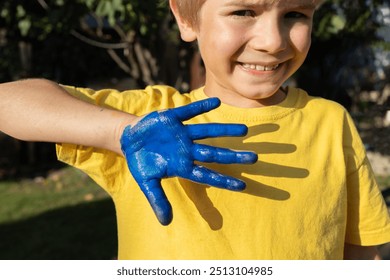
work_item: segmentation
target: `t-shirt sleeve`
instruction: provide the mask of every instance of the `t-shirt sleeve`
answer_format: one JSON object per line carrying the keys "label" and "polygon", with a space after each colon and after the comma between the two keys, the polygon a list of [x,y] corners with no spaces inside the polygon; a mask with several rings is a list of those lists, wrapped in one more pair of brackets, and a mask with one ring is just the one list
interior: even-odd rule
{"label": "t-shirt sleeve", "polygon": [[[123,180],[123,168],[125,164],[124,160],[121,156],[109,151],[91,147],[87,147],[79,145],[63,143],[57,143],[56,148],[57,156],[58,160],[81,170],[87,174],[100,186],[111,195],[114,195]],[[103,107],[120,110],[126,110],[119,91],[108,89],[97,91],[87,88],[79,88],[68,86],[63,86],[64,89],[71,95],[80,100]]]}
{"label": "t-shirt sleeve", "polygon": [[347,176],[347,194],[348,192],[347,214],[346,242],[352,244],[366,246],[372,246],[390,242],[390,220],[389,213],[369,161],[366,155],[364,146],[350,116],[347,114],[345,123],[344,148],[346,152]]}
{"label": "t-shirt sleeve", "polygon": [[346,242],[353,244],[367,246],[376,245],[390,242],[390,221],[388,211],[382,195],[376,182],[368,159],[366,158],[358,170],[347,177],[348,186],[348,216]]}
{"label": "t-shirt sleeve", "polygon": [[88,147],[71,144],[57,144],[56,147],[57,156],[58,160],[83,171],[108,193],[112,196],[119,191],[120,187],[124,185],[128,178],[126,162],[123,157],[112,152],[91,147]]}
{"label": "t-shirt sleeve", "polygon": [[176,107],[175,104],[184,105],[190,101],[186,97],[173,88],[168,86],[149,86],[143,89],[120,91],[113,89],[109,89],[95,90],[87,88],[80,88],[68,86],[63,86],[68,93],[76,98],[99,106],[122,111],[139,116],[144,115],[153,111]]}
{"label": "t-shirt sleeve", "polygon": [[[174,102],[185,103],[184,97],[173,88],[165,86],[150,86],[142,90],[130,90],[121,92],[113,89],[105,89],[96,91],[88,88],[79,88],[67,86],[63,86],[66,91],[71,95],[83,101],[103,107],[122,111],[136,115],[141,116],[153,111],[169,108],[174,106]],[[58,160],[82,170],[111,195],[113,195],[120,190],[120,188],[133,182],[125,159],[121,156],[115,153],[105,150],[96,148],[64,143],[58,143],[56,146]]]}

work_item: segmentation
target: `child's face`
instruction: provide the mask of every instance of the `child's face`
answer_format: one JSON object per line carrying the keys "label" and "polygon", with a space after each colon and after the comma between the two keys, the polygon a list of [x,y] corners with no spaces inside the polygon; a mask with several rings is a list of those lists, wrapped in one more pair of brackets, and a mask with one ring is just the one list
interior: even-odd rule
{"label": "child's face", "polygon": [[200,23],[198,28],[192,30],[198,41],[199,46],[206,68],[206,84],[205,91],[208,96],[218,96],[224,103],[242,107],[256,107],[276,104],[283,100],[285,96],[279,87],[303,64],[309,49],[311,41],[312,18],[316,7],[311,0],[281,0],[277,1],[261,0],[206,0],[200,12]]}

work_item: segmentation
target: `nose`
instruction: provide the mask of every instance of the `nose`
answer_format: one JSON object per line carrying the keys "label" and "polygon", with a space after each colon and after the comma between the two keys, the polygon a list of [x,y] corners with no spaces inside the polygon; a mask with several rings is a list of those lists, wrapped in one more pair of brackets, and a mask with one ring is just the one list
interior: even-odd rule
{"label": "nose", "polygon": [[288,32],[284,30],[282,24],[276,19],[272,17],[265,17],[260,19],[252,26],[251,39],[249,44],[251,48],[255,50],[265,52],[270,54],[274,54],[286,49],[288,40]]}

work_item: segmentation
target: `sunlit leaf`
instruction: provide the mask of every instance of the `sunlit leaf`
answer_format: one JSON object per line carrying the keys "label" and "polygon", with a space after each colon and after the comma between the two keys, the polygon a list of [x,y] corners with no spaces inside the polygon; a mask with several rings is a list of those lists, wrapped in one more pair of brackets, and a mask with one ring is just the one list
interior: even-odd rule
{"label": "sunlit leaf", "polygon": [[19,20],[18,26],[20,30],[22,36],[27,36],[28,33],[31,27],[31,21],[28,19],[24,19],[20,21]]}

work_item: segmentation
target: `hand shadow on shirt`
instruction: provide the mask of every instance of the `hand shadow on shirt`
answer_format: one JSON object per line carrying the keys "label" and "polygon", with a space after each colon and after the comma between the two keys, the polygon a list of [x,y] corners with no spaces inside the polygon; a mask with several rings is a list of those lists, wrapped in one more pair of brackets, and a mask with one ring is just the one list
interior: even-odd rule
{"label": "hand shadow on shirt", "polygon": [[[263,184],[259,181],[251,180],[241,174],[248,174],[279,178],[304,178],[308,177],[310,173],[307,169],[270,163],[260,160],[253,165],[237,165],[239,164],[230,165],[206,164],[207,167],[225,174],[233,176],[246,182],[247,188],[241,193],[261,197],[267,199],[283,201],[290,199],[290,193],[279,188]],[[210,186],[192,183],[188,184],[183,180],[183,187],[186,194],[192,201],[202,217],[209,225],[212,230],[218,230],[222,228],[223,224],[223,218],[221,214],[207,194],[207,190]],[[249,141],[253,135],[250,129],[248,134],[238,146],[234,147],[226,147],[237,150],[246,150],[251,151],[256,150],[263,154],[291,154],[297,151],[296,145],[284,143],[262,142],[255,143]],[[255,130],[261,133],[270,133],[278,131],[280,127],[279,125],[270,123],[257,126]],[[218,139],[212,145],[218,146]]]}

